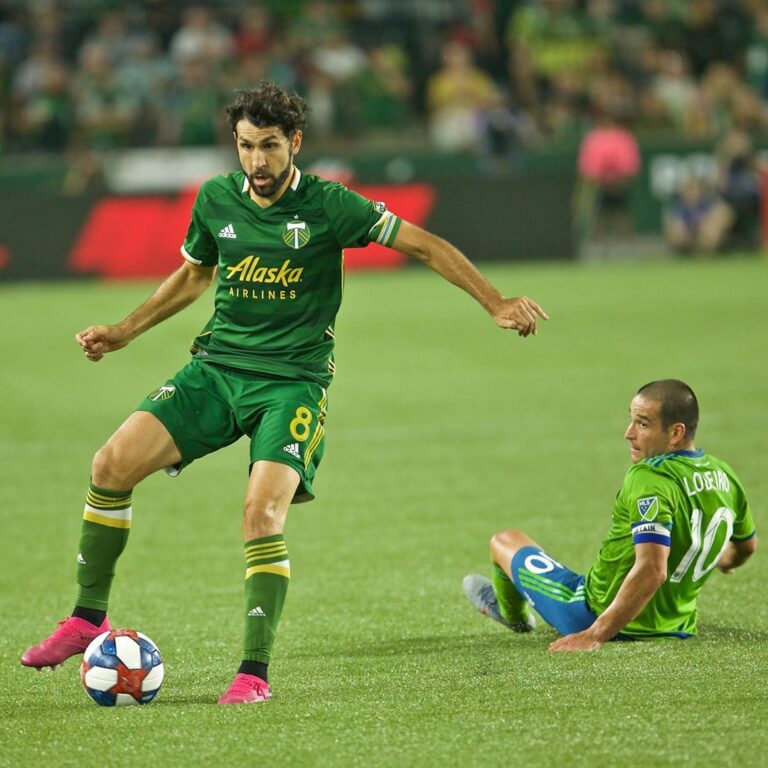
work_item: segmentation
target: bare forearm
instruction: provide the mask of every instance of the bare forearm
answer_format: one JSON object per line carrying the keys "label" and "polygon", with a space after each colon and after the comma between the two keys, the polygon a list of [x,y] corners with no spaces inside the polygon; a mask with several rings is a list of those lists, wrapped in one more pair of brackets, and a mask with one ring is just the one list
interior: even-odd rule
{"label": "bare forearm", "polygon": [[661,544],[645,542],[635,546],[635,561],[611,603],[592,625],[579,632],[564,636],[550,645],[549,651],[595,651],[618,634],[633,619],[640,613],[666,579],[669,549]]}
{"label": "bare forearm", "polygon": [[725,550],[717,563],[717,568],[724,573],[731,573],[737,568],[741,566],[750,558],[757,548],[757,537],[755,536],[747,540],[737,542],[729,541]]}
{"label": "bare forearm", "polygon": [[423,243],[412,254],[447,280],[468,293],[474,298],[492,315],[503,299],[502,295],[456,247],[436,235],[430,233]]}
{"label": "bare forearm", "polygon": [[206,289],[211,282],[212,271],[203,272],[185,264],[167,278],[145,302],[118,324],[127,335],[129,339],[133,339],[145,331],[175,314],[196,300]]}
{"label": "bare forearm", "polygon": [[664,581],[666,574],[647,568],[640,568],[636,564],[630,571],[621,586],[614,599],[605,611],[600,615],[591,628],[596,639],[600,642],[606,642],[617,634],[642,611]]}
{"label": "bare forearm", "polygon": [[441,238],[403,220],[391,247],[422,261],[448,281],[470,294],[488,313],[500,328],[516,330],[523,337],[537,333],[537,318],[548,319],[546,312],[534,301],[525,296],[505,298],[456,247]]}

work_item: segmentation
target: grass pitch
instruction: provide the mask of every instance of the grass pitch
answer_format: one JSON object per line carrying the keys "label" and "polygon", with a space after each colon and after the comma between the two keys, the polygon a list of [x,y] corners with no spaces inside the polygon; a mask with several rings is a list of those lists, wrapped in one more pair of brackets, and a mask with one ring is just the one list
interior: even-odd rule
{"label": "grass pitch", "polygon": [[551,629],[518,637],[471,611],[461,592],[461,577],[472,571],[488,574],[487,539],[501,527],[522,527],[573,569],[587,569],[607,528],[613,499],[629,460],[623,435],[629,401],[639,385],[657,377],[682,377],[696,389],[703,409],[698,444],[733,464],[745,484],[761,530],[768,494],[763,445],[768,427],[766,263],[754,258],[716,261],[495,267],[484,270],[504,292],[537,298],[553,317],[533,339],[499,331],[471,300],[421,267],[393,274],[350,274],[338,326],[337,381],[331,389],[327,452],[316,483],[318,501],[291,510],[286,531],[293,576],[270,673],[276,698],[266,706],[224,708],[213,704],[236,670],[240,650],[243,563],[239,527],[247,459],[245,442],[195,464],[175,480],[155,475],[134,491],[134,528],[114,586],[111,619],[144,631],[158,643],[166,663],[166,680],[155,704],[109,711],[95,706],[80,688],[75,660],[54,674],[37,674],[17,664],[19,654],[69,612],[74,596],[74,560],[91,455],[135,405],[186,361],[186,345],[208,316],[210,296],[96,366],[82,359],[71,336],[90,323],[116,321],[150,293],[151,285],[2,285],[0,440],[3,564],[0,574],[3,623],[0,646],[0,766],[253,766],[534,766],[633,765],[678,766],[766,765],[768,734],[764,724],[768,695],[768,616],[763,591],[768,573],[764,551],[732,578],[714,573],[700,600],[700,637],[695,640],[611,645],[594,655],[546,654]]}

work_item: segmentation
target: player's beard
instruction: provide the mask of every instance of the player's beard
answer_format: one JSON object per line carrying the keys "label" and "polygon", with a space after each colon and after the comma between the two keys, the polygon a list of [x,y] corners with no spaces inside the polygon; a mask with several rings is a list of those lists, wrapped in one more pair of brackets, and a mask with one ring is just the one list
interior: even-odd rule
{"label": "player's beard", "polygon": [[[269,174],[252,174],[248,176],[249,184],[252,191],[257,195],[261,197],[273,197],[285,182],[289,176],[292,170],[292,159],[293,153],[289,151],[289,156],[288,161],[284,169],[276,176]],[[254,177],[258,175],[268,176],[272,181],[272,183],[259,188],[254,183]]]}

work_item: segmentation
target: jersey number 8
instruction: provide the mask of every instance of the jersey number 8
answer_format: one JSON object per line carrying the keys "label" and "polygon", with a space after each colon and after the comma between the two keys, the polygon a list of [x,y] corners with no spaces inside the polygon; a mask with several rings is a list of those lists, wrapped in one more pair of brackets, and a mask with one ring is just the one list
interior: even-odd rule
{"label": "jersey number 8", "polygon": [[289,426],[290,432],[293,438],[300,442],[306,441],[310,434],[310,426],[312,419],[312,413],[309,408],[300,405],[296,410],[295,418],[291,420]]}

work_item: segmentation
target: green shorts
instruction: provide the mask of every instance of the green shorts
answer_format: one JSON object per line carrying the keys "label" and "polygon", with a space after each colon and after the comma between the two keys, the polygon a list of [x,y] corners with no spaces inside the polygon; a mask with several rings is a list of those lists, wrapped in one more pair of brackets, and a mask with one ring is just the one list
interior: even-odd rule
{"label": "green shorts", "polygon": [[233,443],[245,434],[250,440],[250,461],[267,460],[289,465],[299,473],[301,480],[292,503],[311,501],[314,497],[312,482],[324,450],[324,423],[326,414],[327,396],[325,388],[316,383],[264,377],[259,374],[234,370],[194,359],[190,363],[140,403],[136,410],[151,412],[167,428],[182,456],[180,463],[165,470],[174,475],[195,460]]}

